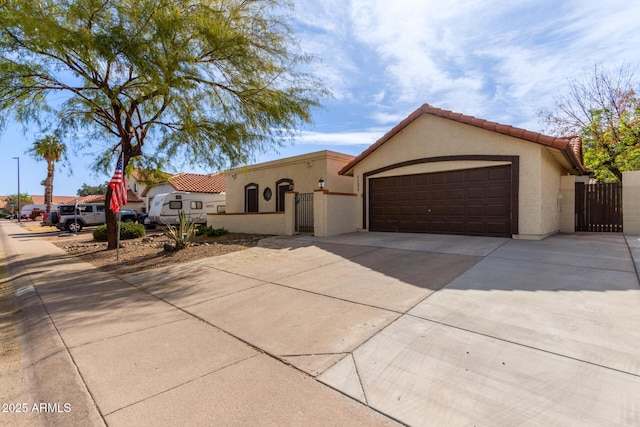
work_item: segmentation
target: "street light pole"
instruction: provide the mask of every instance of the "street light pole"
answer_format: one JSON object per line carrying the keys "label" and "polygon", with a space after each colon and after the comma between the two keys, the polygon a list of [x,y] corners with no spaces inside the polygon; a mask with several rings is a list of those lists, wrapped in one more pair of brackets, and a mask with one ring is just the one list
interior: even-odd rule
{"label": "street light pole", "polygon": [[12,158],[17,160],[17,164],[18,170],[17,168],[18,176],[18,200],[17,204],[18,208],[18,220],[20,223],[21,219],[21,213],[20,198],[21,200],[20,191],[20,161],[19,157],[14,157]]}

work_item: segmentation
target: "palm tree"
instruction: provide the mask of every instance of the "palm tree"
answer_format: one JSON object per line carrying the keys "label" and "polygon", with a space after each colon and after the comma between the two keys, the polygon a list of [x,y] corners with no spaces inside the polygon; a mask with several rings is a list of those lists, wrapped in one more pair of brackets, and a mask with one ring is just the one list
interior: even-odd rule
{"label": "palm tree", "polygon": [[55,136],[48,135],[43,138],[35,141],[32,146],[29,152],[36,160],[44,159],[47,163],[47,177],[45,181],[45,203],[47,207],[47,212],[50,212],[53,193],[53,183],[55,166],[55,162],[59,162],[66,152],[66,146]]}

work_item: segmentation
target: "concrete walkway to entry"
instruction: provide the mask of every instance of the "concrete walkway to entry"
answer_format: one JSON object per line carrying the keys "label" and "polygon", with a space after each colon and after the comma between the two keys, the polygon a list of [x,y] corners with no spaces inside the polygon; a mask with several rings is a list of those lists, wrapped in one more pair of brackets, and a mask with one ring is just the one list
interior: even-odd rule
{"label": "concrete walkway to entry", "polygon": [[[11,279],[20,294],[22,342],[28,361],[14,378],[29,370],[31,401],[72,402],[70,413],[0,415],[0,423],[26,421],[25,425],[178,425],[393,425],[397,421],[410,425],[640,425],[640,287],[637,274],[640,258],[640,237],[617,234],[556,235],[538,242],[496,238],[378,233],[360,233],[328,238],[306,236],[265,238],[259,248],[128,275],[103,273],[9,223],[2,223],[3,245]],[[28,395],[18,387],[12,399]]]}

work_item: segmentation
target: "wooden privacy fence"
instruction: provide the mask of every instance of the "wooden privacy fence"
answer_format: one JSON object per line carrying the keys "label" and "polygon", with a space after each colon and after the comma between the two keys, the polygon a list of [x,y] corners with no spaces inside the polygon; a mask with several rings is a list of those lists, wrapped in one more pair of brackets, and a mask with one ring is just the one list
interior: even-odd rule
{"label": "wooden privacy fence", "polygon": [[576,203],[575,207],[576,219],[575,231],[602,232],[623,232],[622,211],[622,183],[617,183],[600,183],[594,184],[576,183],[575,188],[575,199]]}

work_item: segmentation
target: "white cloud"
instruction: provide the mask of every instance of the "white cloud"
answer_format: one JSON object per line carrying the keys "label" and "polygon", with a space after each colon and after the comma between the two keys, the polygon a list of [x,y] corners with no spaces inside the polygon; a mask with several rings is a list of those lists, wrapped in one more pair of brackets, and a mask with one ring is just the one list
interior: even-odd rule
{"label": "white cloud", "polygon": [[636,22],[640,12],[640,2],[581,0],[529,0],[513,2],[498,0],[468,1],[362,0],[317,2],[309,0],[298,0],[305,8],[302,18],[314,31],[304,35],[315,41],[314,54],[324,58],[323,76],[340,99],[368,109],[363,113],[368,119],[384,125],[425,103],[492,120],[502,120],[510,125],[535,124],[535,112],[541,107],[552,107],[554,97],[566,87],[567,79],[580,74],[596,62],[604,62],[617,66],[623,62],[640,63],[640,35]]}

